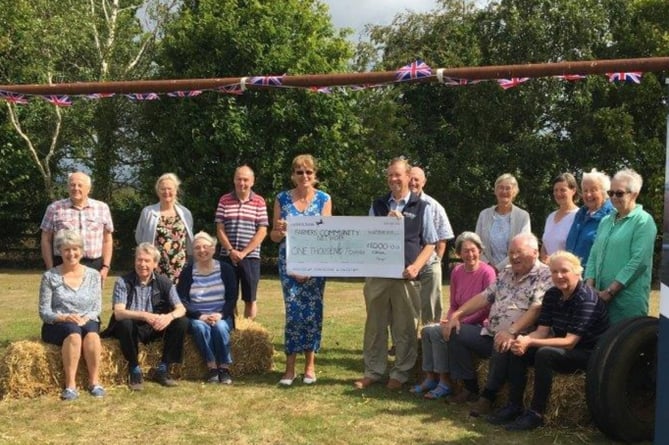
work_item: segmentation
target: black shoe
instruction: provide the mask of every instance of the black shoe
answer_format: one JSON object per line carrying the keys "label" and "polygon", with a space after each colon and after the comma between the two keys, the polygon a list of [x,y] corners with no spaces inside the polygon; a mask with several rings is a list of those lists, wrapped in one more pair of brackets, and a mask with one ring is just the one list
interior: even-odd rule
{"label": "black shoe", "polygon": [[486,416],[486,421],[491,424],[496,425],[503,425],[509,423],[513,421],[519,416],[523,413],[523,408],[519,406],[512,403],[507,403],[507,404],[490,415]]}
{"label": "black shoe", "polygon": [[505,429],[509,431],[523,431],[532,430],[537,428],[543,425],[543,417],[535,411],[528,409],[520,416],[510,423],[505,426]]}
{"label": "black shoe", "polygon": [[222,384],[228,385],[232,384],[232,379],[228,368],[219,368],[218,371],[218,381]]}
{"label": "black shoe", "polygon": [[153,380],[163,386],[168,387],[173,387],[177,386],[177,382],[170,376],[168,371],[163,371],[156,369],[153,376]]}
{"label": "black shoe", "polygon": [[135,391],[139,391],[143,390],[143,377],[141,372],[130,372],[129,375],[129,386],[130,390]]}
{"label": "black shoe", "polygon": [[207,376],[204,380],[208,383],[219,383],[219,370],[215,368],[212,368],[208,370]]}

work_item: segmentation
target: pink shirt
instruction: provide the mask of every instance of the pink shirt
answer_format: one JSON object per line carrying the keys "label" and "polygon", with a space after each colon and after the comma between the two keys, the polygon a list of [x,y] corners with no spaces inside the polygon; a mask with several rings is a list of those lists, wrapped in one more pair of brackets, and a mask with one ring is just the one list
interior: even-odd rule
{"label": "pink shirt", "polygon": [[[453,268],[450,279],[450,305],[448,313],[449,319],[453,312],[463,305],[470,299],[484,290],[495,281],[496,277],[494,269],[488,264],[480,260],[478,269],[471,271],[467,271],[462,263]],[[472,324],[483,324],[483,322],[488,316],[490,305],[461,319],[461,323]]]}

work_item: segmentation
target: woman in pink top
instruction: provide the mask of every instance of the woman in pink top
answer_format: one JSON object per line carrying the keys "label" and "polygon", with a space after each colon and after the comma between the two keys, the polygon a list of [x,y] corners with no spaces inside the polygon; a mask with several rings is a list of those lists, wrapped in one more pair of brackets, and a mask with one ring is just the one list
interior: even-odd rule
{"label": "woman in pink top", "polygon": [[[484,290],[495,280],[496,276],[494,268],[481,260],[482,244],[480,237],[475,232],[464,232],[457,237],[455,244],[455,250],[462,260],[462,264],[457,265],[451,273],[450,286],[450,306],[445,318],[441,320],[439,324],[432,324],[424,327],[421,332],[422,350],[422,368],[426,373],[425,379],[421,384],[414,387],[411,391],[418,394],[424,394],[425,399],[439,399],[451,393],[449,382],[449,369],[448,346],[443,336],[442,329],[446,324],[450,315],[472,297]],[[461,322],[476,325],[483,325],[488,315],[489,306],[464,318]]]}

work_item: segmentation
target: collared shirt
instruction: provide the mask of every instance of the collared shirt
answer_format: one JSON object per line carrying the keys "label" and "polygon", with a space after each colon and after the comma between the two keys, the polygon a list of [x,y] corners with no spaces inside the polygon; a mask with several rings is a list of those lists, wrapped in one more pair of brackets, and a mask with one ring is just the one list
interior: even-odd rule
{"label": "collared shirt", "polygon": [[648,314],[652,274],[653,250],[657,232],[657,227],[651,215],[644,210],[642,204],[636,204],[635,208],[624,217],[617,219],[617,209],[602,219],[590,254],[583,279],[593,279],[596,289],[602,290],[608,288],[615,280],[624,286],[608,304],[609,319],[612,325],[624,319]]}
{"label": "collared shirt", "polygon": [[[432,216],[432,210],[430,205],[426,205],[424,210],[423,217],[424,224],[423,224],[421,236],[425,243],[426,244],[435,244],[439,240]],[[407,195],[397,200],[391,194],[388,202],[390,210],[396,210],[401,212],[410,199],[411,193],[410,191]],[[371,206],[369,212],[369,216],[375,216],[373,206]]]}
{"label": "collared shirt", "polygon": [[[59,230],[66,229],[78,230],[82,237],[84,245],[83,256],[92,259],[102,257],[104,232],[113,232],[114,228],[110,211],[106,203],[88,198],[86,205],[82,208],[76,208],[69,198],[51,203],[47,208],[40,226],[41,230],[51,232],[55,235]],[[54,255],[60,256],[60,253],[53,247]]]}
{"label": "collared shirt", "polygon": [[[226,235],[231,244],[235,250],[243,250],[250,242],[257,232],[260,227],[267,227],[269,224],[266,204],[264,198],[252,191],[247,201],[241,201],[234,191],[222,196],[219,200],[214,222],[223,224]],[[260,245],[246,256],[250,258],[260,258]],[[226,249],[222,248],[222,255],[230,255]]]}
{"label": "collared shirt", "polygon": [[593,349],[599,337],[608,329],[609,325],[606,303],[600,299],[593,289],[579,282],[569,299],[564,300],[562,293],[557,287],[550,288],[545,294],[540,315],[537,324],[551,328],[555,337],[565,338],[567,334],[578,335],[580,339],[575,348]]}
{"label": "collared shirt", "polygon": [[[138,283],[135,287],[135,293],[130,306],[125,309],[135,311],[141,311],[153,313],[154,309],[152,303],[152,282],[155,278],[155,272],[147,284]],[[119,277],[115,284],[112,297],[114,306],[118,304],[127,304],[128,291],[126,283],[123,277]],[[180,300],[175,286],[171,285],[169,293],[169,302],[174,307],[177,305],[182,304]]]}
{"label": "collared shirt", "polygon": [[439,240],[449,240],[454,238],[454,234],[446,212],[443,206],[435,199],[429,195],[423,192],[419,197],[429,203],[432,210],[434,224],[437,234]]}
{"label": "collared shirt", "polygon": [[99,321],[101,310],[101,278],[99,272],[86,266],[81,284],[76,290],[66,284],[63,277],[59,272],[58,268],[54,267],[48,270],[43,274],[40,286],[39,307],[39,313],[43,323],[54,324],[58,315],[75,314]]}
{"label": "collared shirt", "polygon": [[510,265],[505,268],[498,276],[495,282],[482,292],[491,305],[489,316],[489,324],[481,330],[481,335],[489,335],[493,336],[498,332],[508,329],[517,320],[532,306],[541,305],[543,297],[547,290],[553,286],[549,267],[537,260],[531,270],[524,275],[516,277]]}

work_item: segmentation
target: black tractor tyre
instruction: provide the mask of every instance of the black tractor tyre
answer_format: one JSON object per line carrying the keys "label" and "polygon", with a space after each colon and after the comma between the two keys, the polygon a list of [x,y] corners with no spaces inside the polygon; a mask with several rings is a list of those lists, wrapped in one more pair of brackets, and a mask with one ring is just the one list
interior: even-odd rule
{"label": "black tractor tyre", "polygon": [[615,440],[630,442],[652,440],[654,431],[657,370],[658,319],[653,317],[639,317],[627,321],[613,327],[602,338],[589,364],[586,380],[586,399],[595,424],[605,434]]}

